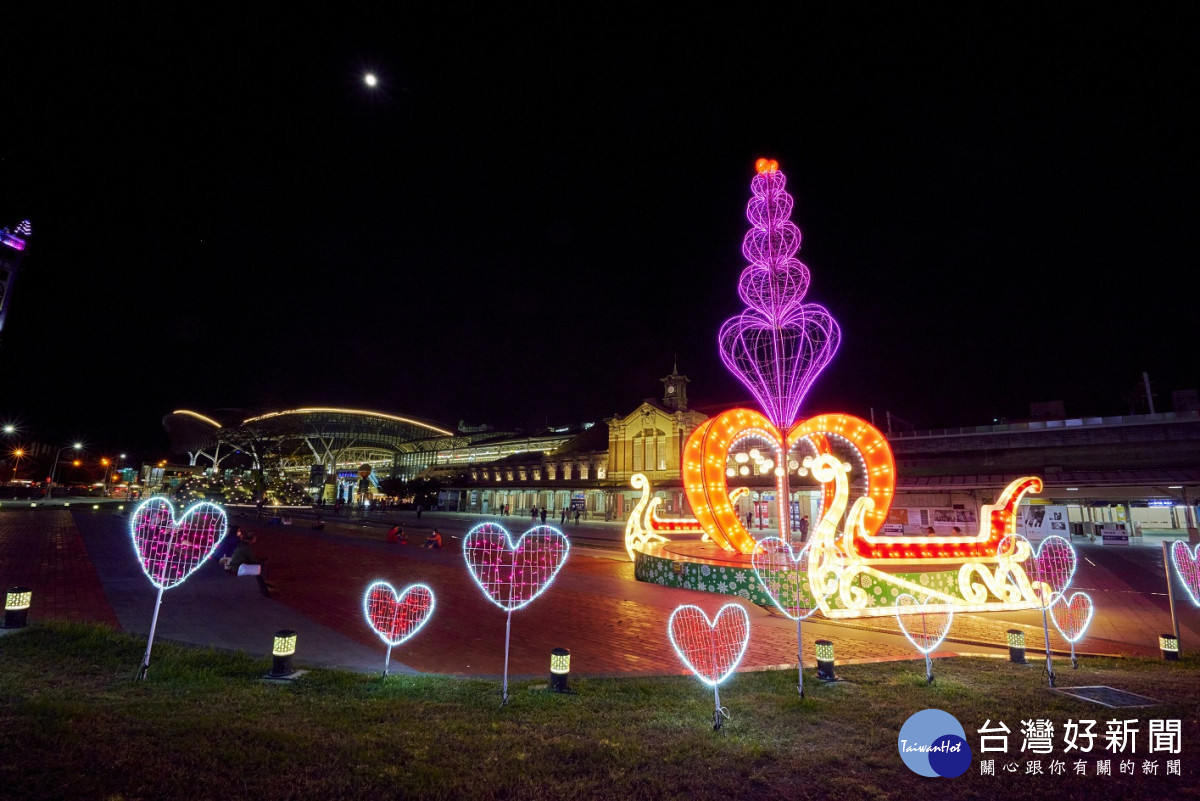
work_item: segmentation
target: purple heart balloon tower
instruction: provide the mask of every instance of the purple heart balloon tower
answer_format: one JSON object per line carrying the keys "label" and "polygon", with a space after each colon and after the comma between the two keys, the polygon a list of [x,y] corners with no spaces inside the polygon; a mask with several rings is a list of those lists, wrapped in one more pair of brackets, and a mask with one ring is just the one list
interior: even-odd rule
{"label": "purple heart balloon tower", "polygon": [[[810,282],[809,269],[795,257],[801,242],[801,232],[790,219],[794,199],[785,191],[786,179],[775,160],[759,158],[751,185],[752,196],[745,213],[751,226],[743,241],[742,251],[749,264],[739,277],[738,294],[747,305],[746,311],[726,321],[719,331],[719,348],[723,363],[751,391],[769,420],[782,432],[786,432],[798,417],[801,404],[816,377],[831,360],[840,342],[840,329],[832,315],[821,305],[803,302]],[[785,541],[789,538],[789,515],[781,509],[780,534]],[[781,477],[780,498],[789,497],[785,470]]]}

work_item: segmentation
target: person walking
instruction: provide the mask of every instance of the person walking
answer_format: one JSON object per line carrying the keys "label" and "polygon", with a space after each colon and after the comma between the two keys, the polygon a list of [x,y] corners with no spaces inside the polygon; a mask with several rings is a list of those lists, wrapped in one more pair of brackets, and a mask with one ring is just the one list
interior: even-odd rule
{"label": "person walking", "polygon": [[581,514],[580,510],[577,509],[574,514],[574,522],[577,527],[580,521]]}
{"label": "person walking", "polygon": [[545,525],[547,517],[547,510],[543,507],[540,512],[540,520],[541,524]]}
{"label": "person walking", "polygon": [[560,526],[565,527],[567,519],[567,515],[568,511],[566,506],[564,506],[561,511],[560,520]]}
{"label": "person walking", "polygon": [[531,509],[531,522],[536,525],[538,521],[538,513],[539,511],[537,506],[533,506]]}
{"label": "person walking", "polygon": [[805,542],[807,541],[809,525],[809,517],[806,515],[801,518],[799,522],[800,542]]}

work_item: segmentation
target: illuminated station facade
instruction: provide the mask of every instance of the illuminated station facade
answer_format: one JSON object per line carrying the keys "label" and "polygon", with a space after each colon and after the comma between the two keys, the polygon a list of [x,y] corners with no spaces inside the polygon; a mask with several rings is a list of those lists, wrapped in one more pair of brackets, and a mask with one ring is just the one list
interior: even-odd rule
{"label": "illuminated station facade", "polygon": [[[529,432],[446,426],[408,416],[363,410],[311,407],[256,414],[242,410],[176,411],[162,419],[176,453],[187,454],[195,472],[222,468],[239,451],[255,463],[309,487],[314,499],[357,501],[364,465],[370,465],[371,494],[385,478],[438,480],[440,510],[477,514],[526,513],[535,506],[557,519],[564,509],[586,520],[625,521],[644,494],[630,484],[635,475],[644,474],[663,518],[693,516],[681,478],[684,445],[710,417],[688,406],[688,378],[674,370],[661,380],[661,397],[644,400],[628,413],[588,424]],[[1186,507],[1196,505],[1200,489],[1200,415],[1193,393],[1175,393],[1173,411],[1112,417],[1032,416],[1029,420],[953,429],[885,431],[895,460],[897,484],[884,532],[952,534],[954,526],[969,534],[978,531],[982,506],[991,503],[1017,476],[1040,475],[1045,483],[1041,493],[1027,496],[1020,521],[1025,534],[1093,534],[1102,523],[1124,523],[1134,529],[1187,529]],[[748,442],[729,462],[749,468],[728,483],[748,488],[735,501],[738,516],[759,531],[778,529],[777,482]],[[819,519],[823,495],[818,484],[800,482],[789,488],[793,518]]]}

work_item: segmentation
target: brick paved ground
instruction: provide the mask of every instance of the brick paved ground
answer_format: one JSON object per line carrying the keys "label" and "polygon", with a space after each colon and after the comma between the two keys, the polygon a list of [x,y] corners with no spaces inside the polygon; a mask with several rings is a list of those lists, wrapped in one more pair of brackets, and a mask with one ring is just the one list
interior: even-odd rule
{"label": "brick paved ground", "polygon": [[[505,613],[485,600],[465,569],[457,539],[451,536],[442,552],[386,543],[383,529],[335,519],[320,533],[304,526],[264,526],[235,514],[231,522],[255,529],[279,592],[271,601],[246,591],[249,580],[224,579],[216,565],[206,565],[200,591],[182,587],[168,594],[166,622],[175,626],[174,639],[251,651],[261,639],[264,654],[269,641],[256,632],[251,640],[240,635],[255,622],[265,630],[311,621],[313,630],[334,632],[323,640],[325,651],[355,652],[338,663],[358,668],[382,659],[385,648],[363,622],[360,595],[372,580],[383,578],[400,587],[417,580],[431,584],[439,601],[434,619],[415,639],[393,651],[393,665],[452,675],[499,675],[503,669]],[[711,614],[733,598],[636,582],[630,562],[598,556],[600,550],[577,547],[553,587],[531,605],[512,614],[510,676],[546,674],[552,648],[571,648],[573,673],[590,675],[682,673],[665,635],[668,616],[681,603],[696,603]],[[32,620],[88,620],[140,632],[148,623],[153,590],[138,572],[124,527],[128,521],[109,512],[0,511],[0,581],[33,587]],[[1161,599],[1139,587],[1131,568],[1120,577],[1086,559],[1076,583],[1093,591],[1099,611],[1091,636],[1080,645],[1081,653],[1156,653],[1157,631],[1169,628]],[[892,617],[851,622],[812,620],[803,623],[805,665],[814,665],[813,640],[832,639],[839,662],[916,658]],[[1039,612],[959,615],[941,653],[1006,654],[1004,630],[1024,628],[1032,660],[1043,645]],[[742,665],[748,669],[796,664],[796,623],[743,601],[752,618],[751,643]],[[1189,621],[1185,627],[1185,642],[1200,640]],[[1063,653],[1068,647],[1054,632],[1051,646]],[[130,597],[143,606],[130,614]],[[412,536],[412,543],[423,541],[423,531]],[[88,554],[85,539],[97,552]]]}
{"label": "brick paved ground", "polygon": [[92,621],[119,628],[119,623],[105,593],[70,513],[66,511],[5,511],[0,512],[0,581],[4,582],[5,588],[16,585],[29,586],[33,591],[29,615],[32,620]]}

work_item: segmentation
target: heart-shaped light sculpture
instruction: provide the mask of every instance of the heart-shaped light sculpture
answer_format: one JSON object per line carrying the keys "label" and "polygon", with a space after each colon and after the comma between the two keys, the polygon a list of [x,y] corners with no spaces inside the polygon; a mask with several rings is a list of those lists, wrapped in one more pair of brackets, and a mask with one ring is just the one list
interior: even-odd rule
{"label": "heart-shaped light sculpture", "polygon": [[1062,592],[1056,595],[1050,607],[1050,616],[1055,626],[1063,637],[1070,643],[1072,664],[1075,669],[1079,666],[1075,651],[1075,645],[1084,635],[1093,617],[1094,607],[1091,597],[1083,592],[1075,592],[1068,599]]}
{"label": "heart-shaped light sculpture", "polygon": [[146,500],[137,507],[131,519],[131,535],[136,555],[142,570],[155,586],[161,589],[170,589],[182,583],[211,556],[227,532],[227,516],[222,508],[210,502],[200,502],[188,507],[180,517],[176,518],[174,506],[167,498],[156,496]]}
{"label": "heart-shaped light sculpture", "polygon": [[778,610],[792,620],[802,620],[811,616],[819,607],[814,591],[810,585],[805,559],[808,552],[807,544],[797,552],[791,545],[778,537],[767,537],[758,542],[752,556],[752,564],[758,580]]}
{"label": "heart-shaped light sculpture", "polygon": [[1176,541],[1171,545],[1171,559],[1176,573],[1186,589],[1194,605],[1200,606],[1200,543],[1193,549],[1189,549],[1187,543]]}
{"label": "heart-shaped light sculpture", "polygon": [[668,635],[671,643],[680,659],[704,684],[713,687],[715,699],[714,728],[719,729],[726,714],[720,703],[719,685],[733,673],[748,647],[750,632],[750,622],[748,612],[739,604],[730,603],[721,607],[711,620],[700,607],[690,604],[677,607],[668,620]]}
{"label": "heart-shaped light sculpture", "polygon": [[477,584],[491,602],[507,612],[518,610],[531,602],[547,590],[567,560],[570,546],[567,536],[553,526],[543,525],[532,527],[514,542],[506,529],[495,523],[483,523],[472,528],[464,538],[463,553],[468,569]]}
{"label": "heart-shaped light sculpture", "polygon": [[998,547],[997,555],[1000,562],[1011,561],[1015,556],[1028,550],[1030,554],[1024,563],[1024,568],[1037,603],[1043,614],[1043,623],[1046,659],[1046,671],[1049,685],[1053,688],[1056,684],[1049,638],[1048,610],[1057,595],[1064,594],[1073,579],[1077,561],[1073,546],[1065,539],[1057,535],[1047,536],[1035,550],[1024,537],[1010,533],[1002,539]]}
{"label": "heart-shaped light sculpture", "polygon": [[1044,539],[1037,549],[1033,551],[1025,566],[1026,571],[1034,587],[1035,594],[1043,606],[1048,606],[1053,600],[1054,595],[1064,593],[1071,583],[1077,566],[1077,559],[1072,545],[1063,537],[1052,535]]}
{"label": "heart-shaped light sculpture", "polygon": [[802,622],[819,609],[818,600],[810,582],[807,562],[808,544],[795,553],[789,543],[778,537],[769,537],[759,540],[752,556],[752,565],[759,582],[778,610],[797,623],[798,692],[803,697],[802,636]]}
{"label": "heart-shaped light sculpture", "polygon": [[387,676],[392,648],[410,639],[431,619],[436,603],[432,589],[424,584],[411,584],[398,593],[389,582],[378,580],[368,586],[363,598],[363,614],[368,624],[388,647],[383,673]]}
{"label": "heart-shaped light sculpture", "polygon": [[929,608],[928,599],[919,602],[912,594],[903,593],[898,596],[896,613],[898,624],[908,640],[925,656],[927,671],[927,681],[932,683],[933,679],[931,653],[943,642],[951,627],[953,620],[953,611],[942,608]]}
{"label": "heart-shaped light sculpture", "polygon": [[524,607],[546,591],[566,562],[570,548],[567,536],[553,526],[543,525],[531,527],[514,543],[506,529],[495,523],[483,523],[472,528],[464,538],[463,553],[469,572],[488,600],[507,612],[504,671],[502,690],[503,703],[508,703],[507,674],[512,612]]}
{"label": "heart-shaped light sculpture", "polygon": [[145,500],[134,511],[130,523],[131,538],[140,567],[158,590],[146,649],[138,674],[138,679],[144,679],[148,668],[163,592],[182,583],[210,557],[226,534],[228,527],[226,513],[221,507],[209,502],[199,502],[187,508],[181,517],[176,517],[174,506],[167,498],[155,496]]}

